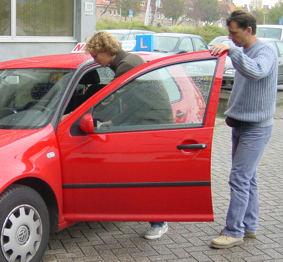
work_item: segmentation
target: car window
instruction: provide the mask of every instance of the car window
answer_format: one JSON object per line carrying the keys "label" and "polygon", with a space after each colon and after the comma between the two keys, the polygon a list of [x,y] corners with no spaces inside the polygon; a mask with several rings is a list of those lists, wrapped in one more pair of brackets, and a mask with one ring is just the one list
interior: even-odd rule
{"label": "car window", "polygon": [[141,130],[163,129],[181,127],[185,125],[200,126],[203,124],[206,106],[212,84],[214,72],[216,65],[216,58],[211,60],[197,61],[168,66],[150,72],[138,77],[120,88],[106,98],[93,108],[93,117],[96,123],[96,133],[111,132],[117,132]]}
{"label": "car window", "polygon": [[82,76],[78,83],[68,104],[66,109],[65,110],[64,115],[68,114],[74,110],[78,107],[84,102],[108,84],[114,79],[114,72],[108,67],[98,67],[87,72]]}
{"label": "car window", "polygon": [[178,51],[192,52],[194,51],[192,42],[191,38],[185,38],[183,39],[182,39],[178,49],[180,50]]}
{"label": "car window", "polygon": [[98,67],[100,68],[96,68],[96,70],[99,76],[100,82],[100,84],[106,85],[110,83],[114,78],[114,74],[115,75],[113,70],[112,70],[108,67]]}
{"label": "car window", "polygon": [[121,41],[136,40],[136,36],[138,35],[151,34],[155,32],[147,31],[142,31],[130,30],[128,31],[123,32],[111,31],[107,31],[110,33],[116,38]]}
{"label": "car window", "polygon": [[181,100],[182,99],[182,95],[181,91],[178,86],[178,85],[173,78],[169,77],[168,76],[168,70],[164,69],[160,70],[159,69],[160,76],[163,80],[162,82],[165,89],[168,94],[169,98],[171,104],[175,103]]}
{"label": "car window", "polygon": [[206,44],[203,40],[199,38],[193,37],[192,39],[194,43],[195,47],[195,51],[207,50],[208,48]]}
{"label": "car window", "polygon": [[276,41],[278,42],[276,42],[280,56],[283,56],[283,42]]}
{"label": "car window", "polygon": [[179,40],[179,37],[163,36],[156,36],[155,34],[154,39],[154,51],[167,52],[171,52],[175,51],[175,48]]}
{"label": "car window", "polygon": [[220,37],[217,37],[215,38],[208,44],[212,46],[213,45],[224,42],[225,41],[227,41],[222,39],[224,38]]}
{"label": "car window", "polygon": [[126,40],[127,40],[127,36],[129,35],[121,33],[116,33],[112,32],[110,33],[116,38],[121,41]]}
{"label": "car window", "polygon": [[261,27],[257,27],[257,35],[258,37],[267,38],[273,38],[279,40],[281,39],[282,31],[282,29],[280,28]]}
{"label": "car window", "polygon": [[73,74],[74,70],[62,69],[9,69],[2,72],[0,76],[0,128],[15,129],[23,129],[38,128],[47,124],[50,118],[58,107],[58,103],[63,92],[66,88],[69,81]]}

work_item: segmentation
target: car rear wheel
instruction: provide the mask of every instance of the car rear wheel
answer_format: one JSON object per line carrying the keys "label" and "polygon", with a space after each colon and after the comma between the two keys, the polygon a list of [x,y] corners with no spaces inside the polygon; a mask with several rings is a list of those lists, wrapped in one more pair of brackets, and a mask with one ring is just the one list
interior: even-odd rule
{"label": "car rear wheel", "polygon": [[41,196],[34,190],[26,186],[20,185],[14,185],[1,194],[0,199],[0,233],[1,231],[0,240],[0,261],[15,262],[38,262],[42,257],[48,243],[49,233],[49,216],[47,207]]}

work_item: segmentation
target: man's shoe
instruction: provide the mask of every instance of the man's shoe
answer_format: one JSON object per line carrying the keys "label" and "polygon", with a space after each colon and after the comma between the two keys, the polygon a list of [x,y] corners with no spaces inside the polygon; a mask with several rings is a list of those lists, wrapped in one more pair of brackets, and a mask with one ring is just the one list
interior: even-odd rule
{"label": "man's shoe", "polygon": [[254,232],[245,232],[245,234],[244,238],[246,238],[255,239],[256,237],[256,233]]}
{"label": "man's shoe", "polygon": [[211,247],[217,248],[219,249],[230,248],[234,246],[241,245],[243,242],[244,244],[243,238],[235,238],[230,236],[224,235],[220,235],[220,236],[216,238],[211,241]]}
{"label": "man's shoe", "polygon": [[164,223],[164,225],[160,227],[161,226],[153,226],[145,233],[144,238],[151,240],[160,238],[160,237],[168,231],[168,223]]}

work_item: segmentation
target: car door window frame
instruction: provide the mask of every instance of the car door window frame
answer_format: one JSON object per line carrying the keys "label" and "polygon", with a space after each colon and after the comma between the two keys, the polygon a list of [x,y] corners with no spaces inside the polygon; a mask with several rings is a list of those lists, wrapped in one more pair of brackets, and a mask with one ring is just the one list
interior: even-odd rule
{"label": "car door window frame", "polygon": [[[122,132],[141,131],[145,131],[167,129],[186,128],[188,127],[192,128],[201,127],[203,126],[205,121],[207,108],[208,104],[206,104],[206,109],[205,107],[203,118],[201,123],[187,123],[175,125],[167,124],[149,125],[143,126],[145,125],[137,126],[127,126],[126,130],[125,127],[120,127],[116,126],[114,130],[112,129],[107,130],[107,129],[103,130],[103,132],[97,132],[97,129],[96,132],[97,134],[102,133],[111,133]],[[188,62],[177,63],[159,67],[137,76],[136,78],[132,79],[115,90],[108,95],[101,101],[95,105],[94,105],[90,111],[91,112],[93,113],[94,108],[101,102],[111,98],[116,91],[122,88],[130,82],[131,82],[138,78],[155,70],[159,70],[165,67],[171,67],[169,66],[179,65],[187,63],[191,63],[191,61],[186,61]],[[214,73],[212,75],[212,79],[210,81],[209,89],[209,93],[206,98],[206,101],[208,101],[214,81]],[[215,73],[215,71],[217,67],[217,59],[213,58],[211,59],[203,59],[194,61],[192,62],[203,61],[214,60],[215,62],[214,71]],[[94,117],[96,119],[95,114]]]}

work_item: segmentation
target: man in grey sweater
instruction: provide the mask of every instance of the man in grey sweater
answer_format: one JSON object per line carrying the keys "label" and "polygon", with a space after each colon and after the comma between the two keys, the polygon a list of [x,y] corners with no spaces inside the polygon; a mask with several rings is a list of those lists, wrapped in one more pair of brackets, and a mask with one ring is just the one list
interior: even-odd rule
{"label": "man in grey sweater", "polygon": [[226,112],[226,122],[232,129],[232,166],[229,179],[230,191],[230,203],[227,214],[226,220],[226,224],[220,236],[212,240],[211,246],[215,248],[227,248],[238,245],[243,244],[243,238],[255,238],[258,225],[259,207],[258,200],[257,177],[257,167],[259,163],[265,147],[271,135],[273,120],[273,116],[275,112],[276,104],[278,65],[277,56],[273,47],[256,38],[256,21],[253,16],[240,10],[233,12],[227,20],[227,24],[229,32],[229,36],[236,46],[231,46],[225,43],[214,45],[211,49],[211,53],[214,55],[227,51],[236,70],[233,88],[228,103],[228,108]]}

